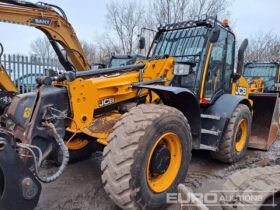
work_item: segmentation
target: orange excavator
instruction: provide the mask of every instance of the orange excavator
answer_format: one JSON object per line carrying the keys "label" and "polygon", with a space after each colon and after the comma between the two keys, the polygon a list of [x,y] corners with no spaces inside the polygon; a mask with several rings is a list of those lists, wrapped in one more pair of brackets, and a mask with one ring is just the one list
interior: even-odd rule
{"label": "orange excavator", "polygon": [[[90,69],[90,65],[85,55],[80,43],[72,26],[68,21],[66,16],[63,10],[59,7],[55,5],[45,3],[41,3],[35,4],[27,2],[22,1],[0,0],[0,22],[4,22],[23,25],[31,26],[36,28],[43,32],[46,35],[55,51],[62,66],[67,70],[86,70]],[[66,52],[66,56],[64,55]],[[61,46],[63,49],[62,51]]]}
{"label": "orange excavator", "polygon": [[[34,27],[41,31],[45,34],[56,53],[60,62],[65,70],[87,70],[91,68],[79,41],[73,28],[67,19],[65,12],[58,6],[41,2],[37,4],[30,3],[30,2],[6,0],[0,0],[0,22],[24,25]],[[2,113],[7,103],[7,97],[14,95],[17,91],[16,87],[5,70],[4,66],[0,65],[0,114]],[[3,48],[1,44],[1,55],[3,52]]]}
{"label": "orange excavator", "polygon": [[[33,27],[41,31],[45,34],[54,50],[60,63],[66,71],[83,71],[91,69],[90,63],[87,59],[73,27],[69,22],[65,13],[60,7],[55,5],[41,2],[35,4],[30,2],[9,0],[0,0],[0,22],[23,25]],[[10,78],[3,65],[0,70],[0,115],[3,113],[10,101],[11,97],[17,94],[17,89]],[[86,143],[80,139],[70,141],[73,143],[68,144],[72,160],[75,162],[82,157],[86,158],[92,151],[92,145]],[[1,50],[3,54],[3,46]]]}

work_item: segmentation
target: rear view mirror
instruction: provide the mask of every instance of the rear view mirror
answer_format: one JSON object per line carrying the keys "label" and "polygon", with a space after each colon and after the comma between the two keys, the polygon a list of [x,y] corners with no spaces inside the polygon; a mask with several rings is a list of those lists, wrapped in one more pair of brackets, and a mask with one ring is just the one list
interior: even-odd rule
{"label": "rear view mirror", "polygon": [[145,50],[146,41],[144,37],[140,37],[139,42],[139,47],[138,45],[139,49],[143,50],[144,48]]}
{"label": "rear view mirror", "polygon": [[220,33],[220,28],[216,27],[211,31],[210,38],[210,42],[212,43],[216,43],[218,41]]}

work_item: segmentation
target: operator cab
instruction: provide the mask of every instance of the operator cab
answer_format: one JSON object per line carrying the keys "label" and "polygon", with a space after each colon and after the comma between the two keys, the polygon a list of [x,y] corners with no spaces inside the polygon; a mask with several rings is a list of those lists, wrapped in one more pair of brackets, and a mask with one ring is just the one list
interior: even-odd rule
{"label": "operator cab", "polygon": [[211,103],[219,96],[224,93],[232,93],[232,82],[231,82],[234,70],[235,37],[230,28],[226,23],[222,23],[213,18],[210,17],[203,20],[195,21],[189,21],[162,26],[159,28],[149,54],[150,58],[161,58],[167,56],[175,57],[176,61],[175,63],[174,74],[175,75],[171,84],[173,86],[186,88],[192,91],[201,102],[202,98],[204,102]]}

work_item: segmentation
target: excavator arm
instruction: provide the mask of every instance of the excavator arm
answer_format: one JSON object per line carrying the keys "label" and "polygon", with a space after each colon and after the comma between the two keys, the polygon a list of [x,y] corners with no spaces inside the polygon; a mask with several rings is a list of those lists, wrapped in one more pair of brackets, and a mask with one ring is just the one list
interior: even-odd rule
{"label": "excavator arm", "polygon": [[1,91],[17,92],[17,88],[16,87],[10,78],[4,67],[0,64],[0,79],[1,77],[0,84],[0,91],[3,90]]}
{"label": "excavator arm", "polygon": [[[41,3],[35,4],[23,1],[0,0],[0,22],[4,22],[23,25],[31,26],[36,28],[43,32],[47,36],[57,55],[60,62],[66,70],[86,70],[90,69],[90,65],[87,59],[74,30],[70,23],[68,22],[65,14],[62,9],[54,5],[49,4],[45,3]],[[59,44],[62,46],[66,53],[66,57],[62,52],[59,46]],[[71,60],[71,63],[67,60],[68,56]]]}

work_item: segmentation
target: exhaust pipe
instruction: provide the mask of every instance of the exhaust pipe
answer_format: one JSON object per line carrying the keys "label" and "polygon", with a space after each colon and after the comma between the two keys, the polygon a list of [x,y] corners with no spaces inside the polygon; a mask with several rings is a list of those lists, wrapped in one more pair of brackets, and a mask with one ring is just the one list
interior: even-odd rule
{"label": "exhaust pipe", "polygon": [[238,51],[238,58],[237,69],[237,73],[240,75],[242,75],[243,71],[244,62],[244,58],[245,50],[247,49],[248,43],[248,39],[245,39],[242,43]]}

